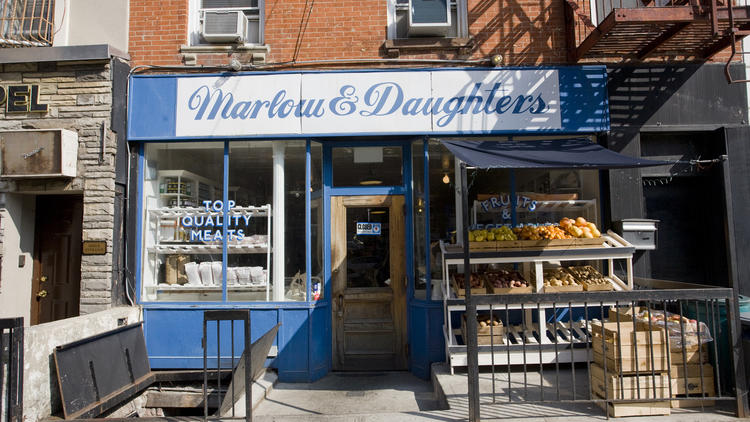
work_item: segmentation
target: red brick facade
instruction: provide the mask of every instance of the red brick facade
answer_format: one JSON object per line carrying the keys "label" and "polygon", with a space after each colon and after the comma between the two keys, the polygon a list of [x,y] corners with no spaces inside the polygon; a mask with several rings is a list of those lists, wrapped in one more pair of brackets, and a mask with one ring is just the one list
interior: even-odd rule
{"label": "red brick facade", "polygon": [[[387,8],[385,0],[267,0],[265,6],[265,44],[271,49],[265,58],[265,63],[279,63],[293,61],[379,59],[391,57],[385,49],[387,18]],[[399,59],[486,59],[496,54],[502,55],[502,65],[552,65],[567,64],[565,40],[564,2],[560,0],[506,0],[500,1],[468,0],[469,37],[473,40],[466,49],[451,48],[416,50],[400,50]],[[132,0],[130,22],[130,53],[134,65],[183,65],[185,60],[180,47],[188,44],[188,0]],[[245,63],[252,62],[251,52],[194,53],[198,65],[227,65],[233,55]],[[726,59],[727,54],[721,53],[714,60]],[[375,67],[378,63],[367,63],[367,67]]]}

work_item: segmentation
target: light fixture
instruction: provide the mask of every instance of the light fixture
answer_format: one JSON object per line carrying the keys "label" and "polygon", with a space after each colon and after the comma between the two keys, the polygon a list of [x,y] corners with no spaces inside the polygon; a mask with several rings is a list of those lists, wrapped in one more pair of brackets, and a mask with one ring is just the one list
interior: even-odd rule
{"label": "light fixture", "polygon": [[369,180],[364,180],[360,181],[359,185],[369,186],[374,185],[378,185],[382,184],[382,181],[377,179],[367,179]]}
{"label": "light fixture", "polygon": [[375,211],[371,211],[370,214],[376,214],[374,215],[381,214],[385,214],[386,211],[384,210],[373,210]]}
{"label": "light fixture", "polygon": [[234,58],[233,57],[230,61],[229,66],[233,71],[238,71],[242,70],[243,65],[242,64],[238,59]]}
{"label": "light fixture", "polygon": [[502,63],[502,59],[503,59],[502,55],[498,54],[494,54],[490,59],[492,65],[496,67],[500,66]]}
{"label": "light fixture", "polygon": [[449,184],[450,182],[450,178],[448,174],[446,173],[445,173],[442,179],[442,182],[445,184]]}

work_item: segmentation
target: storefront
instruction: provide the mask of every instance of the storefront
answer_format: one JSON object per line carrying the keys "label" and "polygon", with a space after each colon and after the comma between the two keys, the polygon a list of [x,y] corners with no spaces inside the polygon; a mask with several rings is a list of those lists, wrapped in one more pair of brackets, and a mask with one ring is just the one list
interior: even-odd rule
{"label": "storefront", "polygon": [[[144,309],[145,335],[153,368],[200,368],[204,364],[201,343],[203,310],[226,308],[250,309],[254,340],[277,323],[282,324],[269,360],[285,381],[312,381],[333,370],[409,370],[422,377],[429,377],[429,363],[444,360],[442,265],[437,242],[454,240],[462,217],[457,188],[457,162],[442,141],[472,139],[524,146],[524,140],[557,144],[572,138],[597,143],[598,135],[610,129],[604,66],[501,69],[420,69],[391,71],[290,72],[207,75],[133,75],[130,82],[128,139],[139,152],[136,196],[136,268],[138,302]],[[580,217],[597,224],[602,213],[600,176],[598,170],[473,170],[468,173],[472,223],[486,225],[556,222],[563,217]],[[209,354],[217,352],[209,333]]]}

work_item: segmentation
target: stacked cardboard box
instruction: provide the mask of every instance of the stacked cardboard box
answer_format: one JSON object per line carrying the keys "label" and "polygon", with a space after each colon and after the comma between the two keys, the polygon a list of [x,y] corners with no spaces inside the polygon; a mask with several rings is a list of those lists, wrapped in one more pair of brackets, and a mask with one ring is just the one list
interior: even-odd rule
{"label": "stacked cardboard box", "polygon": [[661,400],[647,401],[651,399],[669,399],[669,382],[667,358],[668,349],[666,337],[663,330],[647,330],[637,329],[631,324],[612,322],[592,323],[592,343],[594,360],[591,365],[590,378],[593,393],[600,398],[610,400],[639,400],[631,403],[599,403],[612,417],[666,415],[670,414],[670,401]]}

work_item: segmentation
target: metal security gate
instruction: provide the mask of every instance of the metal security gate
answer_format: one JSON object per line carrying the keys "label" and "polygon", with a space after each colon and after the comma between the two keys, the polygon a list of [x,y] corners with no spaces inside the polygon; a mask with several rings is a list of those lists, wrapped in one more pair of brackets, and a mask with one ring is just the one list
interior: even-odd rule
{"label": "metal security gate", "polygon": [[9,319],[0,319],[0,422],[22,422],[23,418],[22,406],[23,388],[23,318],[13,318]]}
{"label": "metal security gate", "polygon": [[[734,401],[739,418],[747,415],[746,390],[736,294],[729,288],[710,289],[648,290],[609,292],[553,293],[500,295],[475,295],[466,299],[467,321],[480,319],[499,320],[498,325],[490,324],[489,344],[478,345],[477,328],[465,332],[469,365],[468,369],[469,421],[480,420],[480,406],[512,404],[596,403],[609,415],[616,410],[641,405],[661,408],[668,412],[670,407],[703,407],[722,401]],[[514,318],[512,314],[539,308],[552,309],[552,316],[545,321]],[[510,365],[499,365],[509,354],[523,350],[522,372],[513,373]],[[479,353],[490,354],[492,360],[480,386],[478,359]],[[555,363],[544,365],[526,364],[541,353],[557,355]],[[589,358],[577,368],[572,357],[576,353],[583,353]]]}

